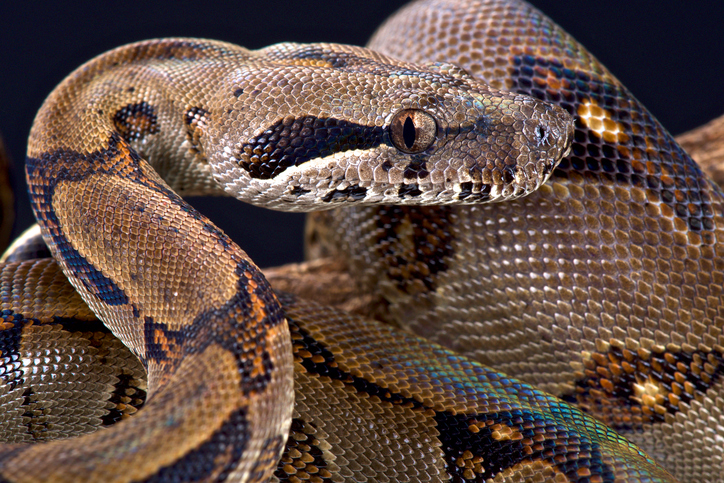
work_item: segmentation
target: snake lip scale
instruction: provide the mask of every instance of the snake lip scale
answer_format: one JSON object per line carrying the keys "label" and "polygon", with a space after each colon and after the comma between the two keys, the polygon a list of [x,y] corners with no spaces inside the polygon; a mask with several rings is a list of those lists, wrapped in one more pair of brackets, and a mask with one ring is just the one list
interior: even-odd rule
{"label": "snake lip scale", "polygon": [[[85,63],[55,87],[38,112],[28,140],[26,175],[38,228],[12,247],[0,268],[0,388],[9,408],[0,419],[10,444],[0,446],[0,481],[340,481],[344,480],[666,482],[703,475],[716,466],[716,454],[680,440],[683,425],[701,424],[701,414],[716,413],[722,346],[716,313],[721,260],[713,255],[721,219],[721,194],[643,107],[589,54],[531,6],[514,0],[418,0],[385,22],[366,48],[333,44],[278,44],[254,51],[219,41],[189,38],[154,39],[122,46]],[[180,196],[222,192],[261,206],[288,211],[319,211],[310,220],[327,250],[359,274],[359,290],[378,300],[387,318],[432,340],[274,291],[245,251]],[[45,244],[53,258],[28,260],[30,248]],[[604,423],[614,426],[663,462],[663,466]],[[678,447],[685,447],[695,465],[675,460]],[[112,428],[79,435],[118,421]]]}

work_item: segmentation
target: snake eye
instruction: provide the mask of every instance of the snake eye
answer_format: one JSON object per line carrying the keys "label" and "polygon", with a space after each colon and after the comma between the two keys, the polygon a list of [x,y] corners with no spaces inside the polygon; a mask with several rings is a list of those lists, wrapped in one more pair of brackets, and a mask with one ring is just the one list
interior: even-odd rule
{"label": "snake eye", "polygon": [[429,114],[421,110],[415,109],[404,109],[395,114],[392,120],[390,128],[391,139],[396,148],[405,153],[415,154],[423,151],[430,147],[436,138],[437,127],[435,119]]}

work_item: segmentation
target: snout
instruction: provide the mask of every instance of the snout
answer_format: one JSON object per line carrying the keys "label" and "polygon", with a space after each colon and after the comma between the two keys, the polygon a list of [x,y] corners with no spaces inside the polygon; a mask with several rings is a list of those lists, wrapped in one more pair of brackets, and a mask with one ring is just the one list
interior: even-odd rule
{"label": "snout", "polygon": [[525,173],[524,187],[518,195],[523,195],[535,190],[548,180],[554,169],[569,152],[574,133],[574,126],[573,117],[564,109],[557,105],[541,102],[537,102],[530,117],[524,121],[520,143],[522,147],[517,164],[518,168]]}

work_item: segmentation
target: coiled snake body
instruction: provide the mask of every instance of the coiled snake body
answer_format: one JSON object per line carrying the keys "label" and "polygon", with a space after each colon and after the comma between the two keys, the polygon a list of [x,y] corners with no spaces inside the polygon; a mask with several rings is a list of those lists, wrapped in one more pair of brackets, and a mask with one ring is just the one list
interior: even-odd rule
{"label": "coiled snake body", "polygon": [[[625,429],[646,430],[642,441],[667,458],[656,422],[671,425],[684,408],[706,405],[717,390],[720,355],[717,284],[721,261],[716,254],[720,194],[659,126],[604,69],[528,6],[510,1],[420,9],[442,31],[454,25],[450,50],[474,73],[487,69],[513,78],[492,83],[560,103],[564,108],[486,86],[452,63],[408,64],[358,47],[283,44],[252,52],[221,42],[184,39],[150,41],[119,48],[85,64],[55,89],[38,114],[29,140],[27,170],[31,199],[44,238],[55,260],[16,262],[2,267],[5,394],[20,393],[18,414],[30,431],[42,390],[66,376],[43,376],[45,366],[73,375],[75,359],[56,348],[32,351],[38,335],[75,338],[96,315],[138,357],[148,374],[148,400],[141,412],[118,426],[73,440],[0,448],[0,481],[264,481],[272,475],[282,480],[473,480],[674,481],[670,474],[633,445],[584,413],[538,390],[415,337],[283,295],[289,330],[277,298],[244,252],[175,194],[214,190],[212,179],[236,197],[280,209],[307,210],[315,205],[477,203],[476,208],[370,208],[348,217],[323,218],[346,229],[343,244],[356,264],[364,260],[366,285],[385,288],[392,315],[406,312],[423,331],[436,318],[443,325],[438,338],[527,378],[530,365],[511,341],[502,360],[467,345],[477,337],[454,334],[448,327],[475,317],[499,347],[505,339],[495,324],[512,324],[512,337],[534,337],[533,346],[575,352],[563,362],[539,355],[551,376],[538,381]],[[492,228],[493,253],[529,250],[539,255],[475,262],[499,273],[461,277],[457,239],[467,230],[475,257],[486,250],[473,230],[517,220],[520,228]],[[118,419],[130,412],[137,369],[128,369],[112,383],[92,381],[112,389]],[[567,151],[573,134],[573,152],[555,172],[555,183],[516,203],[537,208],[527,216],[502,203],[537,190]],[[500,38],[492,58],[475,52],[492,43],[466,28],[485,29],[471,15],[494,21]],[[65,425],[79,433],[70,403],[67,421],[35,419],[52,432]],[[408,11],[395,20],[411,40],[419,26]],[[379,34],[377,47],[392,50],[403,42],[383,38],[396,28],[392,22]],[[293,422],[291,333],[299,387]],[[537,230],[525,216],[579,230]],[[107,362],[117,350],[104,347],[80,356]],[[27,361],[36,358],[41,374],[33,387]],[[356,411],[349,422],[334,421],[339,414]],[[696,454],[709,471],[719,463]],[[429,53],[444,45],[432,34]],[[578,118],[575,135],[566,110]],[[523,248],[510,235],[529,237]],[[383,255],[379,263],[367,258],[376,251]],[[598,398],[608,390],[613,403]]]}

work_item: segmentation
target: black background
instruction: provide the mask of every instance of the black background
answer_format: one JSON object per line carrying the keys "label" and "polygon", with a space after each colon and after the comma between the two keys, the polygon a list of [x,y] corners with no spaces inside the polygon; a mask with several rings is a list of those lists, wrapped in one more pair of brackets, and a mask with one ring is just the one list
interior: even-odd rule
{"label": "black background", "polygon": [[[82,0],[70,2],[4,2],[0,9],[0,127],[14,161],[18,212],[15,234],[33,222],[26,198],[22,166],[26,139],[33,118],[44,98],[61,79],[84,61],[111,48],[133,41],[163,36],[193,36],[223,40],[254,48],[281,41],[324,41],[364,44],[379,23],[405,2],[388,0],[296,2],[279,1],[237,2],[232,5],[221,2],[103,2]],[[684,132],[724,113],[724,2],[704,2],[611,0],[604,2],[583,2],[579,0],[532,0],[534,4],[554,19],[587,47],[674,133]],[[192,202],[231,235],[263,267],[301,259],[302,215],[278,213],[248,207],[235,200],[215,198]]]}

